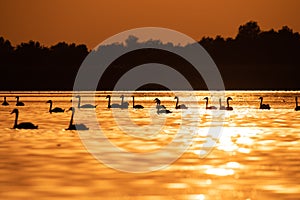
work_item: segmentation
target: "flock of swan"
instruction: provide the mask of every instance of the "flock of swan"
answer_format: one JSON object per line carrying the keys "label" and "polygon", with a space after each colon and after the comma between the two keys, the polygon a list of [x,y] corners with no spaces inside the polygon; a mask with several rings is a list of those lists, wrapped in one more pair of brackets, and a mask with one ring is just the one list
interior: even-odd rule
{"label": "flock of swan", "polygon": [[[18,123],[19,110],[16,108],[10,113],[15,115],[15,119],[13,129],[36,129],[39,127],[30,122],[26,122]],[[65,130],[87,130],[90,129],[83,124],[73,124],[73,119],[75,112],[75,107],[71,107],[66,111],[72,111],[71,119],[70,120],[69,127]],[[121,101],[120,105],[115,103],[111,104],[111,96],[107,94],[106,99],[108,99],[108,103],[107,108],[113,108],[128,109],[129,103],[124,101],[124,95],[120,95]],[[154,101],[156,104],[157,114],[168,114],[173,112],[169,110],[163,105],[161,105],[161,101],[157,98],[155,98]],[[53,104],[52,100],[47,100],[49,101],[45,102],[50,104],[49,111],[50,114],[55,113],[65,112],[66,110],[58,107],[52,108]],[[232,111],[234,108],[229,105],[229,101],[234,99],[228,97],[226,101],[227,105],[226,107],[222,105],[221,99],[219,99],[219,106],[219,110],[225,110]],[[97,105],[87,104],[81,105],[81,96],[78,95],[74,97],[78,99],[78,108],[96,108]],[[175,96],[176,102],[175,109],[189,109],[185,104],[179,104],[179,97]],[[260,104],[259,109],[265,109],[270,110],[271,108],[269,104],[263,104],[263,97],[260,97]],[[217,110],[218,108],[215,106],[208,106],[209,97],[204,97],[206,98],[202,99],[206,101],[205,108],[208,110]],[[141,105],[136,105],[134,96],[132,96],[132,100],[133,106],[132,108],[137,109],[142,109],[145,108]],[[16,96],[16,106],[25,106],[25,104],[19,100],[19,96]],[[299,98],[295,97],[296,104],[295,111],[300,111],[300,106],[298,106],[298,99]],[[8,106],[9,104],[4,96],[3,106]]]}

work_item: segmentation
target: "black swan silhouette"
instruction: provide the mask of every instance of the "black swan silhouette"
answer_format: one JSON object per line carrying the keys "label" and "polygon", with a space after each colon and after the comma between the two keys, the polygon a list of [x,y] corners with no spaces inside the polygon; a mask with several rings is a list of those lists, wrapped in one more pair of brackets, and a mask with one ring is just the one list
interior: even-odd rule
{"label": "black swan silhouette", "polygon": [[266,109],[270,110],[271,108],[269,104],[263,104],[263,97],[259,97],[260,101],[260,105],[259,109]]}
{"label": "black swan silhouette", "polygon": [[58,107],[54,107],[56,108],[52,109],[52,104],[53,104],[52,100],[47,100],[49,101],[45,102],[50,104],[49,111],[51,115],[53,111],[54,113],[63,112],[66,110]]}
{"label": "black swan silhouette", "polygon": [[81,105],[81,97],[82,96],[78,95],[74,97],[77,98],[78,98],[78,108],[96,108],[97,105],[87,104]]}
{"label": "black swan silhouette", "polygon": [[11,114],[15,113],[15,120],[13,128],[16,129],[36,129],[39,127],[37,126],[36,126],[30,122],[23,122],[19,124],[18,123],[19,110],[18,109],[14,109],[11,113]]}
{"label": "black swan silhouette", "polygon": [[16,101],[16,106],[24,106],[25,104],[23,102],[19,101],[19,96],[16,96],[17,102]]}
{"label": "black swan silhouette", "polygon": [[155,98],[154,101],[155,101],[157,105],[156,106],[157,110],[158,108],[161,109],[165,109],[167,108],[163,105],[159,105],[161,104],[161,101],[157,98]]}
{"label": "black swan silhouette", "polygon": [[106,99],[108,99],[108,106],[106,107],[111,108],[120,108],[120,104],[111,104],[111,97],[112,96],[108,95],[107,94]]}
{"label": "black swan silhouette", "polygon": [[298,99],[299,98],[295,97],[296,104],[295,111],[299,111],[300,110],[300,106],[298,106]]}
{"label": "black swan silhouette", "polygon": [[72,111],[72,113],[70,121],[69,126],[66,130],[88,130],[90,129],[83,124],[73,124],[73,118],[75,113],[75,109],[74,107],[70,107],[68,111]]}
{"label": "black swan silhouette", "polygon": [[124,95],[122,95],[120,96],[121,100],[121,103],[120,108],[124,109],[128,109],[129,103],[128,102],[124,102]]}
{"label": "black swan silhouette", "polygon": [[219,110],[226,110],[225,106],[222,106],[222,102],[220,97],[219,100],[219,106],[220,104]]}
{"label": "black swan silhouette", "polygon": [[206,100],[206,109],[212,110],[216,110],[218,108],[214,106],[208,106],[208,97],[205,97],[204,100]]}
{"label": "black swan silhouette", "polygon": [[179,101],[178,95],[177,97],[176,95],[174,99],[178,100],[176,102],[175,109],[188,109],[188,107],[184,104],[178,105]]}
{"label": "black swan silhouette", "polygon": [[141,105],[135,105],[135,98],[136,97],[132,96],[133,100],[133,108],[138,109],[142,109],[145,108]]}
{"label": "black swan silhouette", "polygon": [[230,107],[229,104],[229,100],[234,100],[230,97],[228,97],[227,100],[227,105],[226,110],[230,111],[233,110],[233,107]]}
{"label": "black swan silhouette", "polygon": [[157,114],[168,114],[173,112],[169,110],[164,108],[158,107],[157,108]]}
{"label": "black swan silhouette", "polygon": [[10,104],[6,101],[6,97],[4,97],[4,100],[2,104],[4,106],[8,106]]}

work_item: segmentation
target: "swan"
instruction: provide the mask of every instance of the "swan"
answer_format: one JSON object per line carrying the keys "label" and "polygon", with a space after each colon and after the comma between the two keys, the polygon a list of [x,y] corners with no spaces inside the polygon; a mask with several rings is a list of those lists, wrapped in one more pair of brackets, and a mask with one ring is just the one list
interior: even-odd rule
{"label": "swan", "polygon": [[156,108],[162,109],[166,109],[167,108],[163,105],[160,105],[161,101],[157,98],[155,98],[154,101],[155,101],[157,105]]}
{"label": "swan", "polygon": [[227,100],[227,105],[226,110],[230,110],[228,111],[233,110],[233,107],[230,107],[229,104],[229,100],[234,100],[230,97],[228,97]]}
{"label": "swan", "polygon": [[219,110],[226,110],[225,106],[222,106],[221,98],[219,98],[219,106],[220,104]]}
{"label": "swan", "polygon": [[57,107],[56,106],[53,110],[52,107],[52,100],[49,100],[45,103],[50,103],[49,111],[51,115],[53,111],[54,112],[56,113],[59,112],[64,112],[65,110],[61,108]]}
{"label": "swan", "polygon": [[82,96],[78,95],[74,97],[77,98],[78,98],[78,108],[96,108],[97,104],[96,106],[91,104],[87,104],[81,105],[81,97]]}
{"label": "swan", "polygon": [[19,124],[18,123],[18,119],[19,113],[18,109],[14,109],[11,113],[11,114],[15,113],[15,120],[13,128],[16,129],[36,129],[39,127],[37,126],[36,126],[30,122],[23,122]]}
{"label": "swan", "polygon": [[269,104],[263,104],[263,97],[259,97],[260,101],[260,108],[258,109],[266,109],[270,110],[270,108],[271,108]]}
{"label": "swan", "polygon": [[129,105],[129,103],[128,102],[124,102],[124,95],[121,95],[120,98],[122,99],[121,102],[120,108],[125,109],[127,109]]}
{"label": "swan", "polygon": [[158,107],[157,108],[157,114],[168,114],[173,112],[164,108]]}
{"label": "swan", "polygon": [[16,96],[17,102],[16,101],[16,106],[24,106],[25,104],[23,102],[19,101],[19,96]]}
{"label": "swan", "polygon": [[176,95],[174,99],[177,99],[175,107],[175,109],[188,109],[188,106],[187,108],[185,104],[178,105],[179,101],[179,99]]}
{"label": "swan", "polygon": [[208,97],[206,97],[202,100],[206,100],[206,109],[214,110],[218,108],[214,106],[208,106]]}
{"label": "swan", "polygon": [[120,104],[111,104],[111,97],[112,96],[108,95],[107,94],[106,99],[108,99],[108,106],[106,107],[111,108],[120,108]]}
{"label": "swan", "polygon": [[88,130],[90,129],[83,124],[73,124],[73,118],[75,113],[75,109],[74,107],[70,107],[68,111],[72,111],[72,113],[70,121],[69,126],[66,130]]}
{"label": "swan", "polygon": [[142,109],[145,108],[141,105],[135,105],[135,98],[136,97],[132,96],[133,100],[133,108],[138,109]]}
{"label": "swan", "polygon": [[295,97],[296,104],[295,111],[299,111],[300,110],[300,106],[298,106],[298,99],[299,98]]}
{"label": "swan", "polygon": [[6,97],[4,97],[4,100],[2,104],[4,106],[8,106],[10,104],[6,101]]}

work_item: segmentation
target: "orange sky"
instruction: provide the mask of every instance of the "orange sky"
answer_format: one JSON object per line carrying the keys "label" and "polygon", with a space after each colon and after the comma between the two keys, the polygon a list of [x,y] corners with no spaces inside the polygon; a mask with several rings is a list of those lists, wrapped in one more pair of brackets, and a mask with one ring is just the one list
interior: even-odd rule
{"label": "orange sky", "polygon": [[287,25],[295,31],[300,31],[300,0],[294,0],[187,0],[183,1],[169,0],[153,0],[149,1],[137,0],[25,0],[0,0],[0,36],[3,36],[14,44],[31,40],[36,40],[48,46],[63,41],[87,44],[91,49],[108,37],[123,31],[134,28],[148,26],[158,26],[173,29],[181,32],[199,41],[204,36],[214,36],[218,35],[234,37],[237,32],[238,26],[245,23],[250,20],[256,20],[264,31],[271,28],[280,29],[283,25]]}

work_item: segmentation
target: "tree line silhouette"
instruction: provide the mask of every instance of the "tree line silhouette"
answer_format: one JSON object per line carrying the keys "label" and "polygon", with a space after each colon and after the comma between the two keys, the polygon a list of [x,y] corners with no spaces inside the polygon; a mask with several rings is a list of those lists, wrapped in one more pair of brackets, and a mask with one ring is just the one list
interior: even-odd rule
{"label": "tree line silhouette", "polygon": [[[224,81],[226,89],[272,89],[295,90],[300,89],[298,78],[300,70],[300,34],[285,26],[276,32],[274,29],[267,31],[262,31],[257,23],[258,22],[250,21],[245,24],[240,26],[237,34],[235,38],[224,38],[218,35],[214,38],[208,37],[203,37],[199,42],[208,52],[216,63],[220,71]],[[4,91],[17,90],[72,90],[74,81],[78,70],[85,58],[90,52],[86,45],[69,44],[62,42],[47,48],[36,41],[31,41],[14,46],[11,45],[10,41],[0,37],[0,65],[1,69],[0,78],[0,90]],[[118,76],[130,69],[129,63],[141,64],[144,61],[149,61],[149,53],[154,58],[163,60],[159,63],[175,64],[178,68],[178,59],[173,61],[168,58],[164,57],[158,52],[151,51],[147,52],[138,52],[137,56],[132,56],[114,63],[112,74]],[[112,44],[102,48],[113,50],[120,48],[126,48],[126,44]],[[128,45],[137,44],[138,38],[132,36],[126,41]],[[103,90],[110,90],[112,84],[100,84],[98,89]],[[174,45],[151,40],[147,43],[161,43],[161,45]],[[206,89],[204,85],[199,83],[198,89]],[[110,78],[101,78],[105,82],[110,82]],[[185,64],[181,63],[183,69]],[[97,50],[91,53],[96,54]],[[193,79],[192,74],[189,78]],[[122,69],[125,65],[126,69]],[[198,81],[196,78],[194,82]]]}

